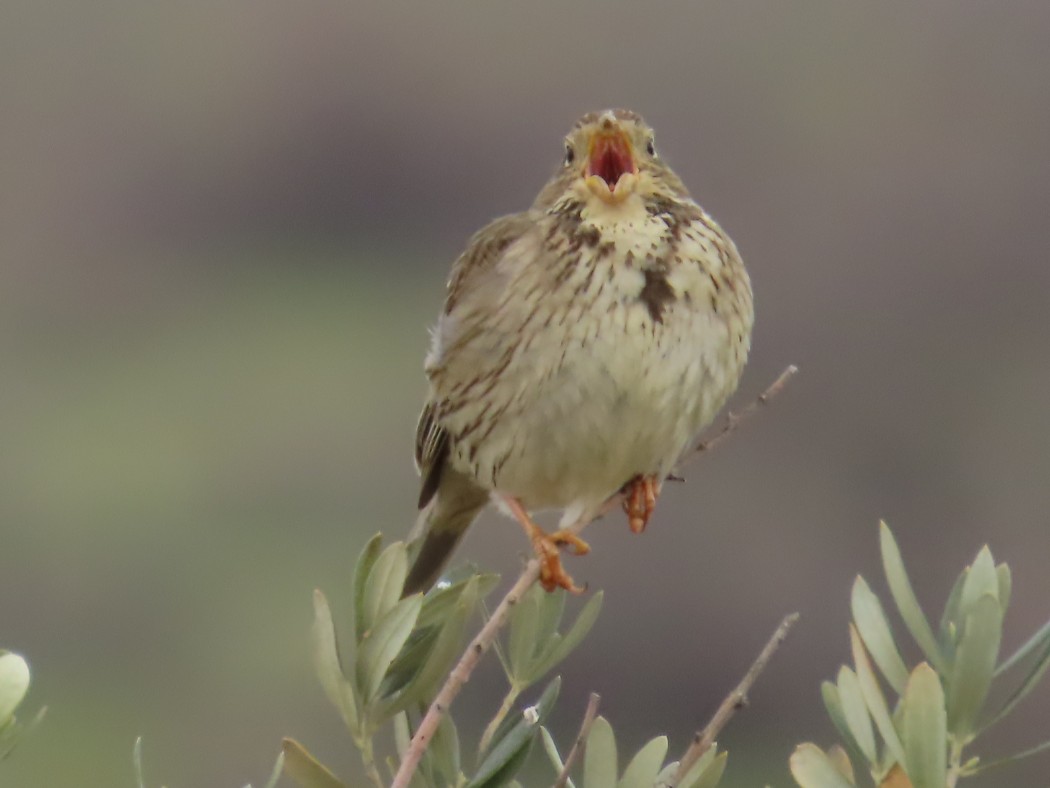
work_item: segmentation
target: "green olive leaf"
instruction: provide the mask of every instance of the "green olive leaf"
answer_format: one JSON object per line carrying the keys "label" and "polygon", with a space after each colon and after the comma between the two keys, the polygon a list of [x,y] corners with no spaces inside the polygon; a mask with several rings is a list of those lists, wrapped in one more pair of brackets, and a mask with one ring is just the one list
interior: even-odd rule
{"label": "green olive leaf", "polygon": [[851,605],[854,621],[869,653],[895,691],[899,693],[903,692],[908,676],[908,672],[895,643],[889,623],[879,600],[862,577],[858,576],[854,584],[851,595]]}
{"label": "green olive leaf", "polygon": [[846,779],[825,752],[812,743],[805,743],[798,746],[789,759],[790,770],[793,777],[801,788],[854,788],[853,784]]}
{"label": "green olive leaf", "polygon": [[659,773],[668,749],[668,740],[666,736],[660,736],[652,739],[632,758],[618,784],[616,788],[652,788]]}
{"label": "green olive leaf", "polygon": [[282,750],[284,757],[284,773],[302,788],[347,788],[338,779],[298,742],[289,738],[285,738],[282,743]]}
{"label": "green olive leaf", "polygon": [[948,728],[951,733],[966,742],[975,731],[977,718],[984,703],[992,680],[1001,639],[1003,613],[997,597],[987,592],[968,605],[964,604],[964,609],[968,610],[963,631],[957,647],[956,656],[948,682],[947,703]]}
{"label": "green olive leaf", "polygon": [[359,642],[363,636],[366,626],[366,620],[364,594],[365,587],[373,567],[380,553],[382,542],[382,533],[377,533],[367,543],[360,554],[355,565],[353,576],[353,591],[352,602],[354,617],[355,642]]}
{"label": "green olive leaf", "polygon": [[928,621],[923,613],[906,572],[898,545],[885,522],[880,522],[880,543],[883,565],[888,585],[902,619],[909,631],[928,659],[938,671],[943,670],[945,661]]}
{"label": "green olive leaf", "polygon": [[905,753],[906,772],[914,788],[945,788],[948,750],[947,739],[947,719],[944,694],[939,676],[927,663],[922,663],[911,672],[904,694],[902,704],[902,724]]}
{"label": "green olive leaf", "polygon": [[360,645],[357,661],[358,687],[365,703],[371,703],[377,696],[383,678],[412,633],[422,605],[422,594],[415,594],[401,600],[381,616],[373,628],[367,631]]}
{"label": "green olive leaf", "polygon": [[408,570],[406,545],[402,542],[394,542],[381,552],[369,573],[363,589],[360,622],[359,643],[382,617],[394,607],[401,598],[405,578]]}
{"label": "green olive leaf", "polygon": [[330,702],[336,707],[349,730],[356,734],[359,728],[359,710],[353,687],[343,674],[331,612],[326,598],[320,590],[314,590],[314,620],[312,628],[314,667],[323,689]]}

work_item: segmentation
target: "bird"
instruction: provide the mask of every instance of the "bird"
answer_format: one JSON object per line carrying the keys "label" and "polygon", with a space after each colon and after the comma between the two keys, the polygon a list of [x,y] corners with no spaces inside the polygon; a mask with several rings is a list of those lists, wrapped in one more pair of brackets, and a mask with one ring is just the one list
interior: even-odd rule
{"label": "bird", "polygon": [[[416,430],[415,459],[421,478],[419,513],[411,540],[417,551],[403,586],[404,595],[429,590],[440,577],[456,545],[482,509],[491,503],[521,524],[539,561],[542,588],[582,592],[560,562],[562,548],[581,556],[591,548],[567,526],[598,514],[609,497],[621,492],[629,526],[636,534],[645,530],[666,477],[703,428],[711,423],[738,385],[749,354],[754,313],[751,283],[735,243],[690,195],[682,181],[657,152],[653,132],[640,115],[624,108],[583,114],[566,135],[562,160],[529,209],[495,219],[474,235],[452,267],[441,312],[423,365],[429,387]],[[547,534],[533,519],[534,512],[561,510],[559,529]]]}

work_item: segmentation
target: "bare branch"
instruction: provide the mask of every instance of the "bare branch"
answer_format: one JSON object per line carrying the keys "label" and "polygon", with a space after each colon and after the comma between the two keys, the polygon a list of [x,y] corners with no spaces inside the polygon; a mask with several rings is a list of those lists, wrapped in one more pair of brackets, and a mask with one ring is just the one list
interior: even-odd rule
{"label": "bare branch", "polygon": [[726,696],[705,728],[697,733],[683,757],[675,774],[667,788],[673,788],[678,785],[692,767],[713,745],[716,738],[738,709],[747,705],[748,693],[756,680],[799,618],[799,613],[792,613],[784,618],[779,626],[736,688]]}
{"label": "bare branch", "polygon": [[586,746],[586,741],[591,727],[596,717],[600,699],[598,694],[592,692],[588,703],[580,730],[574,743],[552,788],[564,788],[568,780],[570,771],[576,760],[582,756]]}
{"label": "bare branch", "polygon": [[[524,593],[539,577],[540,567],[539,560],[531,559],[526,565],[522,573],[469,645],[430,706],[409,744],[391,788],[407,788],[429,743],[439,724],[441,718],[470,677],[479,660],[490,648],[509,617],[510,611]],[[736,415],[729,413],[725,427],[711,439],[700,443],[692,453],[710,450],[725,440],[731,432],[779,393],[798,369],[791,364],[758,398]],[[617,493],[606,500],[598,510],[585,515],[565,529],[577,534],[593,521],[600,518],[622,503],[623,493]],[[725,723],[721,723],[712,735],[716,734]]]}
{"label": "bare branch", "polygon": [[512,609],[528,589],[539,578],[540,564],[537,559],[531,559],[516,582],[503,598],[491,616],[465,651],[432,703],[412,738],[393,782],[390,788],[407,788],[425,750],[436,731],[442,717],[471,675],[478,662],[491,646],[500,630],[505,624]]}
{"label": "bare branch", "polygon": [[744,422],[748,420],[761,408],[765,406],[782,391],[787,384],[798,372],[798,367],[794,365],[789,365],[768,388],[747,406],[738,413],[728,412],[724,426],[720,431],[711,437],[700,441],[685,457],[709,451],[722,443]]}

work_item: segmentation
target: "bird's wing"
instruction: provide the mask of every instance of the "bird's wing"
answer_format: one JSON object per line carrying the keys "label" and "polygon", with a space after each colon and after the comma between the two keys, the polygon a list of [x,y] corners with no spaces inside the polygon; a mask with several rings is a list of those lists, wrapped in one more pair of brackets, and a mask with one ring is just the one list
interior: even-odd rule
{"label": "bird's wing", "polygon": [[446,315],[451,313],[460,301],[464,293],[472,289],[477,282],[493,269],[507,248],[535,225],[536,219],[529,211],[501,217],[493,221],[472,236],[464,252],[453,265],[447,288],[447,295],[444,310]]}
{"label": "bird's wing", "polygon": [[[477,321],[459,321],[450,317],[460,304],[465,294],[477,289],[486,280],[492,279],[493,270],[505,251],[535,224],[535,220],[528,212],[505,216],[495,220],[475,234],[470,240],[465,251],[454,263],[448,283],[444,313],[435,334],[435,347],[428,361],[428,374],[432,358],[440,366],[443,347],[462,344],[466,338],[463,332],[482,332],[485,326]],[[450,450],[448,434],[440,422],[441,396],[433,391],[429,400],[425,403],[417,426],[415,446],[415,460],[422,479],[418,507],[423,508],[436,493]]]}

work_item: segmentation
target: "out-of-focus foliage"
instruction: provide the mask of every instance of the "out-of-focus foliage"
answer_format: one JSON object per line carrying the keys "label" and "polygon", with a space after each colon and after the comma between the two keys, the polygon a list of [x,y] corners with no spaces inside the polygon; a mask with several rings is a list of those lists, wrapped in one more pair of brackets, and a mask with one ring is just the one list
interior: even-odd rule
{"label": "out-of-focus foliage", "polygon": [[[996,564],[988,547],[982,548],[973,563],[964,569],[950,593],[936,633],[920,607],[894,537],[886,524],[881,524],[880,535],[883,566],[890,593],[899,616],[924,658],[910,670],[906,665],[881,602],[860,575],[853,586],[850,638],[854,666],[841,666],[836,681],[822,684],[823,703],[846,745],[824,752],[811,743],[800,745],[791,758],[791,771],[802,788],[843,788],[860,784],[922,788],[953,788],[961,779],[1050,749],[1050,740],[1015,754],[989,761],[970,750],[977,738],[1009,714],[1035,687],[1050,666],[1050,622],[1005,660],[998,663],[1003,621],[1012,595],[1012,576],[1006,563]],[[989,694],[996,679],[1013,687],[993,709],[988,709]],[[897,697],[891,705],[887,700],[884,687]],[[866,779],[855,776],[862,769]]]}

